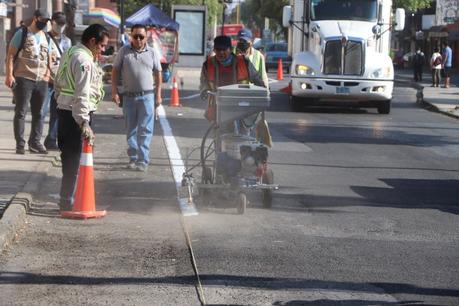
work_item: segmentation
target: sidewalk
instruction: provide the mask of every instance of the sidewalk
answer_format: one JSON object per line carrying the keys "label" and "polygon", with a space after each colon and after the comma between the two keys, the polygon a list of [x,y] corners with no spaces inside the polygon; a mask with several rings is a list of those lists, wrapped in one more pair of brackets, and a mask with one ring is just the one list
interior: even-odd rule
{"label": "sidewalk", "polygon": [[415,82],[413,79],[413,73],[411,69],[395,70],[395,81],[407,83],[411,86],[419,90],[418,97],[418,101],[427,105],[436,111],[443,113],[456,118],[459,118],[459,70],[453,70],[451,74],[451,88],[431,87],[432,83],[432,78],[430,72],[425,69],[423,75],[423,82]]}
{"label": "sidewalk", "polygon": [[[0,76],[0,250],[8,244],[14,236],[17,229],[22,227],[25,217],[26,208],[32,203],[32,194],[37,191],[40,183],[55,160],[58,152],[51,152],[47,155],[37,154],[30,154],[27,150],[25,155],[19,155],[15,153],[15,149],[16,145],[13,132],[14,105],[12,103],[12,93],[4,84],[4,76]],[[27,140],[30,130],[30,122],[31,118],[29,109],[26,120],[25,137]],[[47,131],[48,126],[46,123],[44,131]]]}

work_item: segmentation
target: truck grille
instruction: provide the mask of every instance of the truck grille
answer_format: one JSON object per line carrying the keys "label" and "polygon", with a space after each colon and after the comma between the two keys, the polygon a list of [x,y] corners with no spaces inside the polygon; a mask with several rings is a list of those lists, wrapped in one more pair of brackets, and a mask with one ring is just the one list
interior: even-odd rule
{"label": "truck grille", "polygon": [[334,40],[326,42],[324,57],[324,74],[347,75],[363,75],[363,50],[361,42],[349,40],[346,44],[342,45],[341,40]]}

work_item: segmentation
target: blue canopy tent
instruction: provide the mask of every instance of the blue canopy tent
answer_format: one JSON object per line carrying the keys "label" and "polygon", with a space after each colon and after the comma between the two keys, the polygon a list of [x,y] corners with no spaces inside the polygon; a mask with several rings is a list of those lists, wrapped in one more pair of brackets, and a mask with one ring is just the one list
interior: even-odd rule
{"label": "blue canopy tent", "polygon": [[163,81],[168,82],[171,75],[172,65],[178,60],[178,39],[179,23],[178,23],[152,4],[148,4],[127,18],[125,22],[126,26],[130,27],[136,24],[140,24],[151,28],[148,29],[148,43],[161,51],[161,61],[163,72]]}
{"label": "blue canopy tent", "polygon": [[170,30],[179,31],[179,24],[167,15],[162,11],[152,4],[149,4],[144,7],[136,12],[126,19],[125,24],[129,27],[135,24],[141,24],[147,26],[154,26]]}

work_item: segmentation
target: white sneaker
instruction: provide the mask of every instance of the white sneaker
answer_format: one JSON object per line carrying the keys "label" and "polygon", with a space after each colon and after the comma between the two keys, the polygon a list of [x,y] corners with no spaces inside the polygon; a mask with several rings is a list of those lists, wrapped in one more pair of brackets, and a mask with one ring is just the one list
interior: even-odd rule
{"label": "white sneaker", "polygon": [[127,168],[132,170],[136,169],[136,161],[132,161],[134,160],[130,161],[128,165],[127,164]]}
{"label": "white sneaker", "polygon": [[137,171],[144,172],[146,172],[148,168],[148,166],[147,165],[143,163],[138,163],[136,167]]}

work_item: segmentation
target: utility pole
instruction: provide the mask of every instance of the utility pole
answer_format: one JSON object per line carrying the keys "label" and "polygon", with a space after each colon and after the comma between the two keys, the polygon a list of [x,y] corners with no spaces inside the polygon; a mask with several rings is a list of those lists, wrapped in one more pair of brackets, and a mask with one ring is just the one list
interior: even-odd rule
{"label": "utility pole", "polygon": [[125,0],[120,0],[120,33],[121,37],[123,37],[125,32],[124,30],[125,18],[124,1]]}
{"label": "utility pole", "polygon": [[240,3],[238,3],[236,9],[236,23],[239,24],[240,24]]}
{"label": "utility pole", "polygon": [[77,6],[76,0],[68,0],[66,4],[65,2],[64,8],[64,12],[66,16],[66,22],[67,26],[65,28],[65,35],[71,39],[73,44],[75,44],[75,13]]}
{"label": "utility pole", "polygon": [[221,31],[221,35],[224,35],[224,30],[225,20],[226,16],[225,11],[228,5],[228,3],[232,3],[234,1],[232,0],[219,0],[220,4],[221,2],[223,6],[222,13],[222,22]]}
{"label": "utility pole", "polygon": [[223,3],[222,16],[222,22],[221,31],[221,35],[224,35],[224,31],[225,19],[225,13],[226,3]]}

